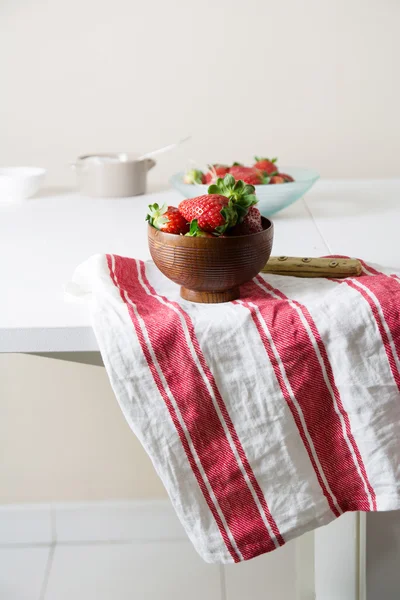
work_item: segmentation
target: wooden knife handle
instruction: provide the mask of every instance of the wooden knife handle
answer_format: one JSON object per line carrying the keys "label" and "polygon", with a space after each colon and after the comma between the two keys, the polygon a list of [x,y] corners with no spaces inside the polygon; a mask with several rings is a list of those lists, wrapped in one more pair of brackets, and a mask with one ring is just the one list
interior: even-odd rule
{"label": "wooden knife handle", "polygon": [[262,270],[263,273],[267,273],[301,277],[324,277],[341,278],[359,276],[362,271],[361,262],[355,259],[304,257],[296,257],[281,256],[277,257],[271,257]]}

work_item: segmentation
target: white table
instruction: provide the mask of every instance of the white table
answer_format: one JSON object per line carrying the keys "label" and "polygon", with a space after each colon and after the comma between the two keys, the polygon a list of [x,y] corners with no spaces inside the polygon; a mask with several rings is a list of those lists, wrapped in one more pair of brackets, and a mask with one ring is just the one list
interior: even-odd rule
{"label": "white table", "polygon": [[[172,191],[133,198],[119,199],[91,199],[72,194],[40,197],[22,204],[0,204],[0,240],[1,274],[0,315],[0,352],[81,352],[98,350],[85,305],[64,302],[63,286],[69,281],[76,266],[93,254],[108,252],[145,259],[149,257],[144,219],[147,205],[156,201],[176,204],[180,196]],[[308,194],[306,198],[274,217],[275,229],[274,254],[321,256],[330,253],[346,254],[393,266],[400,266],[400,247],[397,242],[400,228],[400,180],[368,181],[320,181]]]}
{"label": "white table", "polygon": [[[99,352],[91,327],[86,305],[65,302],[63,287],[69,281],[76,266],[95,253],[113,253],[145,259],[149,258],[144,219],[147,205],[154,202],[176,204],[180,197],[174,192],[165,192],[141,197],[109,200],[84,198],[76,194],[48,195],[20,204],[0,205],[0,246],[1,268],[0,321],[0,352],[38,353],[56,356],[66,352],[72,360],[77,360],[80,353]],[[400,227],[400,179],[375,181],[320,181],[306,198],[274,217],[275,229],[274,253],[296,256],[319,256],[329,254],[344,254],[395,267],[400,267],[400,246],[398,242]],[[333,533],[328,529],[318,530],[315,539],[315,577],[313,585],[318,598],[340,598],[344,600],[358,600],[357,587],[365,583],[359,556],[366,550],[361,528],[365,522],[357,516],[349,515],[339,520]],[[303,564],[304,550],[304,545],[299,553],[299,577],[300,585],[298,598],[307,599],[315,592],[308,590],[309,580],[304,574],[311,567]],[[336,564],[336,571],[331,578],[332,564]],[[337,535],[341,536],[342,544],[335,543]],[[343,547],[343,536],[347,541]]]}

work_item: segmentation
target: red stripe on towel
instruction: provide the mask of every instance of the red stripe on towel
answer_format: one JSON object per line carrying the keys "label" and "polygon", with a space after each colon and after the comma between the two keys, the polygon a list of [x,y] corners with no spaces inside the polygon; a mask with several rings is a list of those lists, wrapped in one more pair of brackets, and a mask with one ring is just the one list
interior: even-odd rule
{"label": "red stripe on towel", "polygon": [[273,534],[277,541],[277,545],[283,545],[285,542],[272,515],[271,514],[264,495],[252,469],[238,436],[223,399],[220,393],[212,373],[201,350],[196,334],[193,323],[188,313],[183,309],[181,305],[157,294],[156,290],[151,286],[147,278],[145,270],[145,265],[142,261],[140,264],[140,271],[145,284],[153,295],[160,297],[163,301],[168,303],[176,308],[183,317],[185,321],[192,345],[204,372],[212,388],[216,400],[231,437],[249,480],[256,494]]}
{"label": "red stripe on towel", "polygon": [[[325,496],[333,513],[337,515],[347,510],[369,510],[371,506],[370,497],[373,503],[370,487],[363,477],[360,465],[353,444],[348,438],[349,428],[344,417],[345,412],[341,403],[335,408],[339,396],[325,349],[318,333],[314,344],[312,338],[317,330],[310,316],[302,310],[302,306],[288,300],[285,295],[268,284],[260,275],[257,279],[260,285],[252,281],[244,286],[244,295],[250,299],[250,308],[252,303],[257,306],[271,337],[279,358],[280,366],[274,354],[272,359],[269,339],[266,349],[273,364],[284,396],[291,410]],[[308,381],[313,381],[312,389],[305,385]],[[309,327],[302,320],[298,308]],[[270,302],[265,301],[266,294],[270,298]],[[340,414],[344,420],[345,427],[343,427]],[[274,298],[270,292],[278,297]]]}
{"label": "red stripe on towel", "polygon": [[[371,312],[379,330],[386,353],[392,374],[398,388],[400,391],[400,316],[399,303],[392,300],[399,297],[399,282],[394,278],[376,271],[376,275],[373,277],[368,276],[352,279],[335,279],[336,283],[346,284],[360,294],[369,305]],[[372,268],[367,267],[369,271]]]}
{"label": "red stripe on towel", "polygon": [[[328,379],[332,401],[336,402],[336,413],[340,414],[343,420],[342,429],[344,424],[346,442],[351,453],[354,453],[353,460],[360,472],[364,487],[367,487],[372,504],[372,509],[376,511],[376,495],[369,481],[361,454],[351,430],[350,420],[342,402],[339,391],[336,385],[332,368],[327,353],[325,346],[317,327],[311,315],[306,307],[297,301],[292,301],[301,311],[313,335],[319,351],[323,364],[323,368]],[[259,279],[266,288],[275,293],[282,299],[289,300],[281,291],[274,288],[259,276]]]}
{"label": "red stripe on towel", "polygon": [[[151,347],[187,430],[194,448],[226,522],[242,557],[248,559],[262,553],[275,549],[275,545],[265,525],[231,447],[204,380],[190,351],[179,314],[163,305],[155,298],[147,293],[139,281],[135,261],[115,256],[115,273],[120,286],[125,290],[130,300],[135,303],[138,313],[143,320],[150,340]],[[165,347],[165,339],[169,339],[170,347]],[[131,317],[133,310],[128,306]]]}
{"label": "red stripe on towel", "polygon": [[317,478],[322,490],[331,510],[336,517],[340,516],[341,512],[335,504],[335,500],[329,491],[325,483],[323,474],[321,474],[321,466],[317,463],[318,459],[314,455],[306,428],[302,422],[300,411],[297,409],[286,384],[284,376],[272,349],[271,344],[265,331],[261,321],[262,317],[258,313],[260,313],[256,298],[252,298],[250,303],[244,300],[239,301],[243,305],[250,311],[251,315],[274,371],[281,390],[282,394],[290,409],[299,432],[300,436],[308,454]]}
{"label": "red stripe on towel", "polygon": [[368,272],[366,273],[363,274],[365,275],[380,275],[380,272],[371,266],[361,259],[358,259],[360,262],[364,270]]}
{"label": "red stripe on towel", "polygon": [[[189,444],[178,418],[175,410],[166,392],[156,368],[150,352],[136,313],[132,306],[127,305],[130,316],[143,353],[160,394],[166,405],[172,420],[180,438],[183,447],[193,472],[209,508],[217,524],[222,537],[229,552],[235,562],[239,562],[240,558],[233,546],[231,542],[212,499],[191,451]],[[122,300],[126,304],[126,299],[124,293],[117,280],[112,265],[112,257],[107,254],[107,262],[112,281],[119,291]]]}

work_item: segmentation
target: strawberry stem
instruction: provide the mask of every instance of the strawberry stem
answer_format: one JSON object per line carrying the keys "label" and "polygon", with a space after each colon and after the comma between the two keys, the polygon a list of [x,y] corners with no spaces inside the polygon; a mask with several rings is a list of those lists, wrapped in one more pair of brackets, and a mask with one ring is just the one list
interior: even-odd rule
{"label": "strawberry stem", "polygon": [[160,230],[162,226],[169,222],[168,217],[164,216],[168,209],[168,206],[165,204],[160,208],[158,204],[149,205],[149,212],[147,215],[145,220],[149,222],[149,224],[156,228]]}
{"label": "strawberry stem", "polygon": [[276,163],[278,159],[278,157],[275,157],[271,159],[263,157],[259,157],[255,156],[254,158],[256,163],[264,161],[267,161],[272,163]]}
{"label": "strawberry stem", "polygon": [[211,237],[211,234],[208,233],[203,231],[198,225],[198,221],[199,220],[195,219],[190,223],[190,228],[189,232],[185,234],[185,236],[192,237]]}
{"label": "strawberry stem", "polygon": [[184,176],[184,183],[192,185],[195,184],[202,184],[203,182],[203,173],[201,170],[195,169],[190,169],[192,170],[187,171]]}

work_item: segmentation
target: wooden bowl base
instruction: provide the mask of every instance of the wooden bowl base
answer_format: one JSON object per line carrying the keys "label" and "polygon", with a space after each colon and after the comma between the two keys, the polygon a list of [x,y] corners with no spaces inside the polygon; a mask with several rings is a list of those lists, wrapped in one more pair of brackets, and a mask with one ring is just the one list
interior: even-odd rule
{"label": "wooden bowl base", "polygon": [[220,291],[219,292],[203,291],[190,290],[182,286],[180,290],[180,294],[182,298],[189,301],[199,303],[221,303],[230,301],[238,299],[240,296],[240,291],[239,287],[235,287],[228,290]]}

